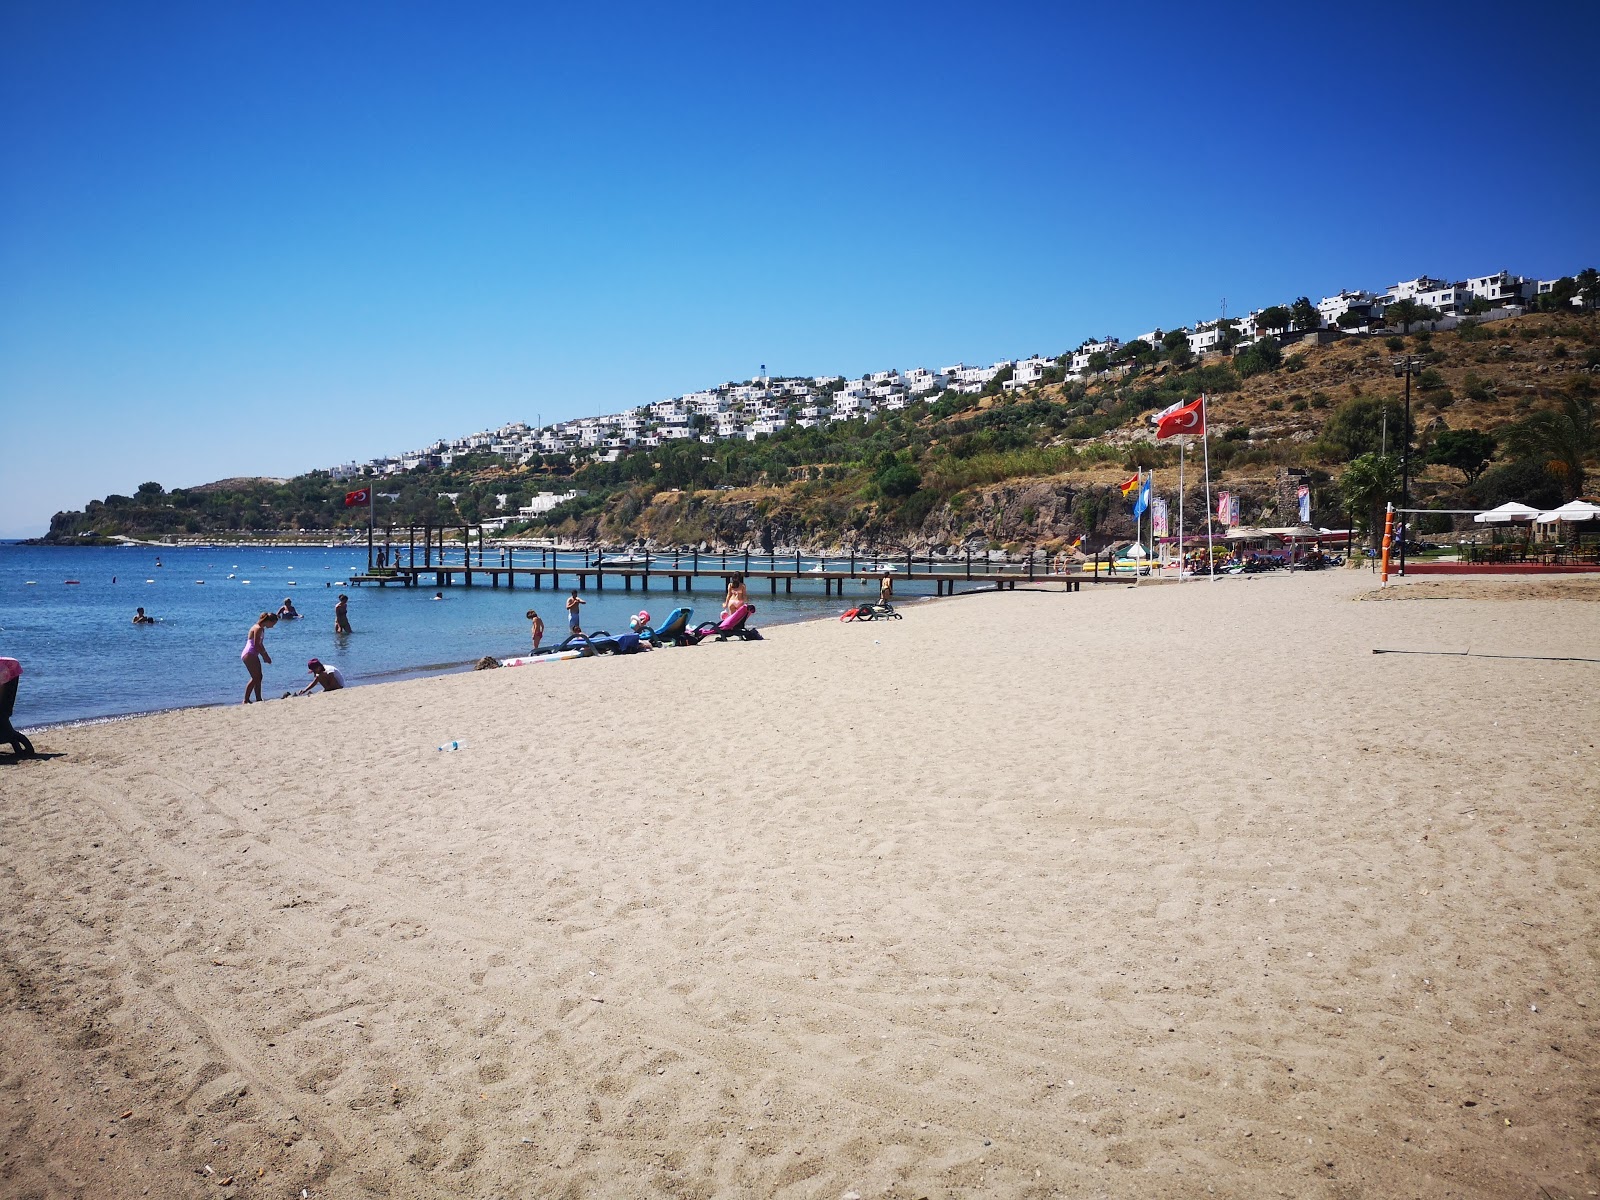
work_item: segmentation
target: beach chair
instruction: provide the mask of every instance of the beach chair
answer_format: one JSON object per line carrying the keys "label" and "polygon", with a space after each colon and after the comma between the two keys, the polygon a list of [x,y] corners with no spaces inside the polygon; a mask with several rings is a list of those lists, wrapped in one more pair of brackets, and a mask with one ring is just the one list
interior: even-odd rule
{"label": "beach chair", "polygon": [[604,631],[595,631],[591,633],[571,634],[561,642],[540,647],[538,651],[532,653],[528,657],[540,657],[576,651],[583,656],[591,656],[602,651],[594,644],[599,639],[606,639],[610,636]]}
{"label": "beach chair", "polygon": [[32,744],[26,736],[14,728],[11,721],[16,699],[22,666],[14,659],[0,658],[0,695],[0,744],[8,745],[16,758],[31,757],[36,753]]}
{"label": "beach chair", "polygon": [[852,619],[858,621],[868,621],[893,619],[897,620],[902,619],[902,615],[897,612],[892,605],[886,602],[868,602],[852,610]]}
{"label": "beach chair", "polygon": [[759,631],[749,627],[747,622],[755,610],[753,605],[745,604],[727,615],[719,622],[705,622],[696,628],[690,636],[697,643],[711,637],[718,641],[725,641],[732,637],[742,640],[763,640]]}
{"label": "beach chair", "polygon": [[659,628],[653,629],[647,626],[639,630],[640,635],[647,638],[652,644],[658,646],[668,644],[679,646],[693,644],[690,636],[689,625],[693,610],[688,607],[680,607],[671,612]]}

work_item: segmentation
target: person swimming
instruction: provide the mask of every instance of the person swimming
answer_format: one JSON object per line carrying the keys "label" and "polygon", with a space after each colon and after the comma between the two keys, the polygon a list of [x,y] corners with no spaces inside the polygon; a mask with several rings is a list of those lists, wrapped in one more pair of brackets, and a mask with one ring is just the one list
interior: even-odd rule
{"label": "person swimming", "polygon": [[138,607],[132,621],[134,625],[151,624],[156,623],[156,619],[146,615],[144,607]]}
{"label": "person swimming", "polygon": [[302,615],[295,609],[292,598],[286,597],[282,605],[276,614],[279,620],[288,620],[299,619]]}

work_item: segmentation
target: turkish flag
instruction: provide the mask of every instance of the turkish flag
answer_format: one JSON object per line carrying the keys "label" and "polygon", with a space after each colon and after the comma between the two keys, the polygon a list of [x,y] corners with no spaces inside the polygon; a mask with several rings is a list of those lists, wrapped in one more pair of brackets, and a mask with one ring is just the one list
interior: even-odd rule
{"label": "turkish flag", "polygon": [[363,488],[346,494],[345,499],[345,507],[369,504],[371,498],[370,489]]}
{"label": "turkish flag", "polygon": [[1156,429],[1156,437],[1160,439],[1180,435],[1199,435],[1205,432],[1203,397],[1187,404],[1171,408],[1159,416]]}

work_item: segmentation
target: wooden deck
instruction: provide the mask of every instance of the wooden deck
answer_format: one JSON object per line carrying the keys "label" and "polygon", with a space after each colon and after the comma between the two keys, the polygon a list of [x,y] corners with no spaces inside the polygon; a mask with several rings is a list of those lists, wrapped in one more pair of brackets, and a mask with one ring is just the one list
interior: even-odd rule
{"label": "wooden deck", "polygon": [[[792,593],[797,580],[822,581],[825,595],[843,595],[847,581],[876,583],[884,573],[858,568],[796,570],[775,566],[745,568],[739,561],[725,568],[716,560],[702,560],[695,564],[679,562],[646,567],[483,565],[459,562],[399,566],[350,577],[351,586],[364,585],[443,588],[457,586],[517,587],[519,583],[537,590],[567,586],[583,590],[604,590],[607,585],[650,592],[652,585],[675,593],[694,590],[696,579],[721,586],[729,574],[740,573],[751,590],[764,579],[771,594]],[[934,582],[936,595],[953,595],[959,583],[1012,591],[1018,584],[1055,583],[1075,592],[1083,582],[1130,582],[1127,575],[1052,574],[1022,570],[985,571],[975,566],[970,569],[896,571],[891,576],[896,584]]]}

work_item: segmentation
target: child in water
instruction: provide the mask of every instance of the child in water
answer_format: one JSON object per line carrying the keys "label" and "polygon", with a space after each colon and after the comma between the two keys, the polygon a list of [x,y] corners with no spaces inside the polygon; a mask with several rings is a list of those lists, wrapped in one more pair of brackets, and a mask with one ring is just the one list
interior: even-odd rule
{"label": "child in water", "polygon": [[533,652],[538,653],[545,631],[545,624],[535,610],[529,609],[525,615],[530,622],[530,632]]}

